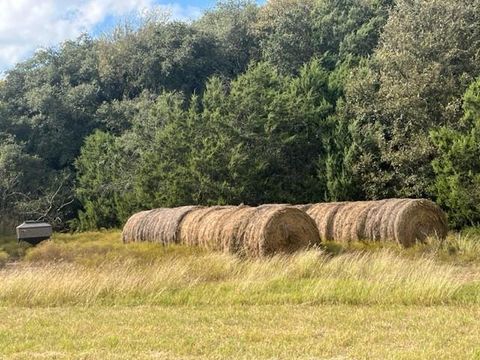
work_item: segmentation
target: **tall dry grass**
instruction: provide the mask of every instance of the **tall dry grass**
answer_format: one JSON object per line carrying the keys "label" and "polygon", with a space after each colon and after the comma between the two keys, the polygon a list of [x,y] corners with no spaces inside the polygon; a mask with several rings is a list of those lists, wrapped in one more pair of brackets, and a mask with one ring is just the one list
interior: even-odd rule
{"label": "tall dry grass", "polygon": [[8,265],[0,270],[0,305],[45,306],[79,305],[200,304],[412,304],[424,305],[480,303],[480,269],[478,265],[480,257],[480,246],[476,236],[452,235],[441,243],[422,244],[406,250],[391,243],[384,244],[378,243],[326,244],[322,250],[313,250],[292,255],[277,256],[260,259],[242,259],[231,255],[205,251],[195,247],[163,246],[153,243],[123,244],[120,239],[120,232],[109,232],[68,235],[56,234],[53,241],[48,241],[28,250],[23,260]]}
{"label": "tall dry grass", "polygon": [[414,260],[402,258],[390,251],[360,254],[346,254],[331,258],[318,251],[311,251],[291,256],[279,256],[261,260],[241,260],[233,256],[215,253],[194,255],[171,256],[148,263],[130,259],[105,260],[93,266],[83,264],[63,262],[38,264],[23,264],[0,271],[0,304],[30,306],[89,305],[97,304],[116,305],[161,304],[282,304],[288,303],[321,304],[419,304],[423,305],[446,304],[456,302],[478,302],[478,296],[464,298],[464,288],[472,285],[471,281],[463,277],[454,266],[438,264],[430,259],[420,259]]}

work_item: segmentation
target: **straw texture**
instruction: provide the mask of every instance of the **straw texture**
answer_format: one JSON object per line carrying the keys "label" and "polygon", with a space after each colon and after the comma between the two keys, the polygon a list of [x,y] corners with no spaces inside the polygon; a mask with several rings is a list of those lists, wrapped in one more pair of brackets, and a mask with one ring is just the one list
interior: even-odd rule
{"label": "straw texture", "polygon": [[123,229],[122,236],[122,240],[126,243],[130,242],[147,241],[157,242],[166,245],[179,242],[179,226],[185,216],[190,212],[201,207],[195,206],[186,206],[174,208],[161,208],[137,213],[130,217]]}
{"label": "straw texture", "polygon": [[305,211],[312,217],[317,225],[322,241],[333,241],[346,242],[363,240],[378,241],[395,241],[405,246],[410,246],[418,242],[423,242],[429,237],[436,236],[440,238],[445,238],[448,231],[446,214],[434,203],[425,199],[386,199],[386,200],[357,202],[323,203],[304,206]]}
{"label": "straw texture", "polygon": [[320,244],[320,238],[315,222],[304,211],[288,205],[265,205],[258,207],[243,206],[186,207],[170,209],[164,208],[141,212],[133,215],[125,225],[122,236],[124,242],[143,241],[152,241],[164,244],[179,243],[194,246],[198,246],[211,250],[234,253],[242,256],[257,257],[281,253],[290,253],[316,245]]}
{"label": "straw texture", "polygon": [[257,257],[280,253],[291,253],[314,245],[318,245],[320,240],[316,226],[313,220],[304,212],[291,206],[283,205],[264,205],[256,208],[247,206],[231,207],[214,207],[197,210],[187,214],[180,227],[180,238],[182,243],[190,245],[197,245],[208,249],[233,253],[244,256]]}

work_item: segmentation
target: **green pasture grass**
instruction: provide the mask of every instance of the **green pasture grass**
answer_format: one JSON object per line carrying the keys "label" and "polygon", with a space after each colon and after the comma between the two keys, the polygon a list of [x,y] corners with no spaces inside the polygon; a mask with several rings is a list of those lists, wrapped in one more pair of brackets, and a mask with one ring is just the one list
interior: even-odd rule
{"label": "green pasture grass", "polygon": [[87,266],[99,266],[106,263],[124,261],[147,265],[159,260],[164,260],[173,257],[201,254],[205,252],[199,249],[185,246],[175,246],[165,247],[158,244],[148,242],[125,244],[121,241],[121,232],[114,230],[110,231],[96,232],[88,232],[76,234],[54,234],[53,239],[42,243],[36,247],[28,249],[24,260],[29,263],[43,264],[63,262],[79,264]]}
{"label": "green pasture grass", "polygon": [[[147,243],[123,244],[121,240],[121,234],[119,230],[102,231],[67,234],[56,233],[51,241],[47,241],[34,248],[22,243],[18,244],[14,238],[0,239],[0,251],[4,250],[18,260],[24,257],[31,262],[45,262],[58,261],[79,262],[96,264],[97,261],[122,258],[148,262],[170,255],[205,254],[204,250],[197,248],[190,248],[185,246],[163,247],[157,244]],[[368,242],[341,243],[329,242],[322,244],[321,249],[326,255],[335,256],[346,254],[371,253],[389,251],[403,258],[418,259],[427,258],[450,264],[470,266],[480,265],[480,229],[471,228],[463,231],[450,233],[445,240],[431,239],[424,244],[418,244],[409,248],[390,242]]]}
{"label": "green pasture grass", "polygon": [[41,308],[22,308],[12,307],[0,308],[0,359],[227,359],[409,359],[480,359],[480,306],[409,306],[301,305],[231,305],[213,306],[203,305],[198,306],[76,307]]}

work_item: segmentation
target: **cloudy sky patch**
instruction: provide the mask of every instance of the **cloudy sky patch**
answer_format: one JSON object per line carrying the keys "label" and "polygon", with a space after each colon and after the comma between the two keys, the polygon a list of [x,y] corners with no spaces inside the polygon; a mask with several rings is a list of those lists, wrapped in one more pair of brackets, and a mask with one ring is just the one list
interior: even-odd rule
{"label": "cloudy sky patch", "polygon": [[10,68],[16,63],[25,59],[32,54],[38,48],[53,46],[67,39],[73,39],[86,32],[95,35],[99,30],[111,28],[117,20],[136,12],[149,11],[155,10],[169,13],[173,19],[186,20],[191,20],[199,17],[206,6],[211,5],[210,1],[191,2],[187,3],[183,0],[177,2],[167,3],[155,0],[72,0],[68,1],[52,0],[0,0],[0,74]]}

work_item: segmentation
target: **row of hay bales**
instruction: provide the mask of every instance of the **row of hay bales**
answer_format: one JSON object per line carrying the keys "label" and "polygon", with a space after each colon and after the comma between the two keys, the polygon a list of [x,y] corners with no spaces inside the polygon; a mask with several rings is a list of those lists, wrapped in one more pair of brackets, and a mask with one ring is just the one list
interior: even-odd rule
{"label": "row of hay bales", "polygon": [[446,238],[448,230],[447,216],[434,202],[424,199],[387,199],[378,201],[348,202],[324,203],[297,206],[314,219],[320,232],[322,241],[337,241],[341,242],[364,241],[393,241],[407,247],[419,242],[423,242],[430,237]]}
{"label": "row of hay bales", "polygon": [[169,209],[157,209],[138,213],[134,215],[127,221],[122,234],[123,242],[150,241],[166,244],[178,243],[189,245],[200,246],[207,249],[228,252],[245,256],[256,257],[280,253],[290,253],[316,245],[320,243],[319,232],[312,218],[303,211],[292,206],[276,205],[265,205],[260,207],[236,206],[197,207],[192,206]]}
{"label": "row of hay bales", "polygon": [[123,242],[151,241],[163,244],[181,244],[199,246],[212,250],[218,250],[248,256],[262,256],[278,253],[289,253],[317,245],[322,241],[333,241],[346,242],[363,240],[380,241],[394,241],[407,247],[432,236],[443,238],[447,235],[447,221],[446,216],[439,207],[429,200],[401,199],[389,199],[378,201],[325,203],[293,206],[287,205],[265,205],[257,207],[241,206],[217,206],[211,207],[189,206],[174,208],[163,208],[140,212],[132,216],[125,225],[122,235]]}

